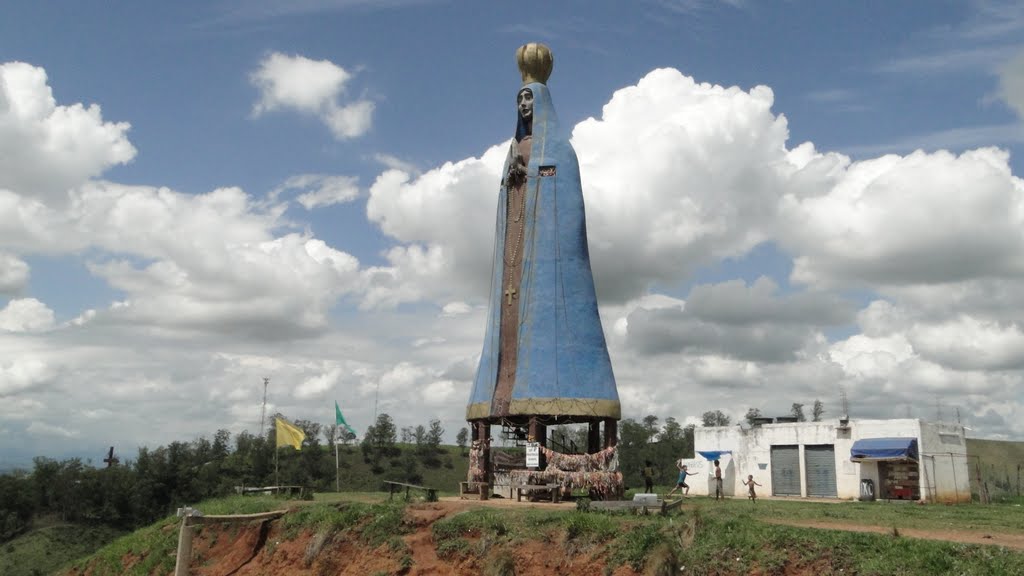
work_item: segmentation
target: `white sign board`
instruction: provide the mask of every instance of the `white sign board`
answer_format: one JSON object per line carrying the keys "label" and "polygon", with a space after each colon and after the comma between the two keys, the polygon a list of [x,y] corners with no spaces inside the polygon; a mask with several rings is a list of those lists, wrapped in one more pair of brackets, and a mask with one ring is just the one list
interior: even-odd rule
{"label": "white sign board", "polygon": [[539,443],[528,443],[526,446],[526,466],[529,468],[535,468],[539,467],[539,458],[540,452],[539,447]]}

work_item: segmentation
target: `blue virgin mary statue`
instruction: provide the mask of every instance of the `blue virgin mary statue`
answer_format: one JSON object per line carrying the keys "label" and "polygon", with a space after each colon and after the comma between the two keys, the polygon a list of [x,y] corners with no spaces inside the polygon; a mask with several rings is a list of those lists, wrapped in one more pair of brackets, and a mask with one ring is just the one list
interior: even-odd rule
{"label": "blue virgin mary statue", "polygon": [[554,63],[550,51],[544,45],[528,44],[516,51],[524,85],[517,93],[517,128],[502,173],[498,203],[488,319],[481,358],[467,410],[467,421],[520,424],[533,417],[544,424],[616,421],[620,418],[620,404],[598,309],[589,257],[583,199],[578,161],[567,134],[559,124],[546,83]]}

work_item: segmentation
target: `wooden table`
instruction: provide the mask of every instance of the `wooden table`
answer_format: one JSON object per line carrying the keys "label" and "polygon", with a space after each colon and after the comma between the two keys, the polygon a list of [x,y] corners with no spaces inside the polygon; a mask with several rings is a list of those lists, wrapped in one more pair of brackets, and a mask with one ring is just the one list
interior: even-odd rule
{"label": "wooden table", "polygon": [[557,504],[560,500],[561,485],[557,484],[545,484],[541,485],[527,484],[514,484],[510,487],[515,491],[517,502],[521,502],[521,497],[524,492],[528,493],[544,491],[551,491],[551,501]]}
{"label": "wooden table", "polygon": [[391,500],[396,490],[400,491],[404,486],[406,495],[406,500],[409,500],[409,493],[411,489],[423,490],[426,494],[427,501],[432,502],[437,501],[437,489],[433,488],[416,485],[394,481],[384,481],[384,484],[388,486],[389,492],[389,500]]}

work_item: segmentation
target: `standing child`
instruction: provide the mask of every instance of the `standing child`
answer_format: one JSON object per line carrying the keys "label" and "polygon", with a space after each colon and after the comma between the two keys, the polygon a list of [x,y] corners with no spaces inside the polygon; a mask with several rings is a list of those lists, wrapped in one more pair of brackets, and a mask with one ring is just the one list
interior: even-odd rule
{"label": "standing child", "polygon": [[722,473],[719,460],[714,460],[715,490],[715,500],[724,499],[724,494]]}
{"label": "standing child", "polygon": [[645,460],[645,465],[642,470],[642,473],[645,484],[645,489],[646,493],[653,493],[653,479],[654,473],[652,464],[649,460]]}
{"label": "standing child", "polygon": [[742,483],[748,487],[748,496],[752,503],[756,503],[756,497],[755,486],[763,486],[753,480],[753,475],[748,475],[748,479]]}
{"label": "standing child", "polygon": [[670,496],[682,487],[684,490],[683,494],[684,496],[688,494],[689,487],[686,481],[686,477],[690,475],[698,475],[695,473],[689,473],[687,470],[687,465],[682,464],[682,458],[676,463],[679,470],[677,485],[669,492],[667,496]]}

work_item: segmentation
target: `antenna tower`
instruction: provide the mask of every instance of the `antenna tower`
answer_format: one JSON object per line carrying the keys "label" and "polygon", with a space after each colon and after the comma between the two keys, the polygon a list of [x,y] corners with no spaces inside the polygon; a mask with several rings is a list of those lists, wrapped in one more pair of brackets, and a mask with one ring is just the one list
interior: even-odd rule
{"label": "antenna tower", "polygon": [[378,380],[375,391],[374,408],[374,425],[376,425],[376,421],[378,414],[378,406],[379,392],[380,380]]}
{"label": "antenna tower", "polygon": [[265,420],[266,407],[267,393],[267,389],[269,381],[269,377],[263,377],[263,387],[264,387],[260,421],[260,437],[263,437],[264,432]]}

